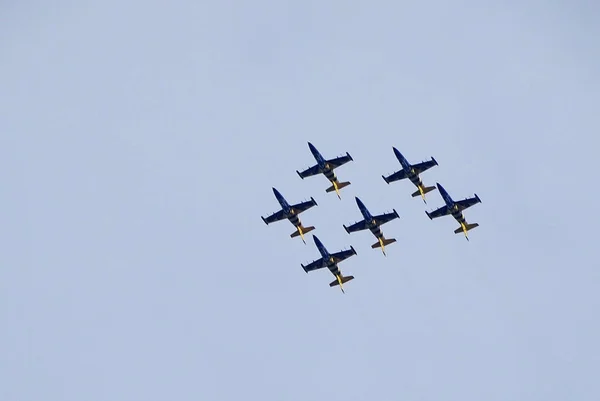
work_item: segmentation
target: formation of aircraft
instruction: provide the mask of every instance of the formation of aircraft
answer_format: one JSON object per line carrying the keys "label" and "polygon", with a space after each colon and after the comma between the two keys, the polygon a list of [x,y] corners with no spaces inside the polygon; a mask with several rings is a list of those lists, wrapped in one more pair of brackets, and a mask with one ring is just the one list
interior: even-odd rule
{"label": "formation of aircraft", "polygon": [[[445,204],[437,209],[430,212],[425,212],[431,220],[451,214],[460,225],[454,232],[458,234],[463,232],[468,242],[468,231],[480,225],[476,223],[468,223],[463,214],[464,210],[482,201],[477,194],[470,198],[455,201],[444,188],[438,183],[434,186],[424,186],[420,174],[439,164],[433,157],[429,160],[414,164],[409,163],[396,147],[392,147],[395,155],[402,168],[392,174],[381,176],[387,184],[406,179],[418,188],[411,196],[416,197],[420,195],[426,205],[425,195],[437,188]],[[375,236],[377,242],[371,245],[372,249],[381,248],[383,255],[387,256],[385,246],[396,242],[396,238],[386,238],[381,230],[381,226],[400,217],[395,208],[390,212],[374,215],[369,210],[359,198],[355,196],[355,200],[363,219],[348,226],[342,225],[348,234],[368,230]],[[350,185],[350,181],[340,182],[335,173],[335,169],[353,160],[349,153],[330,159],[325,159],[312,143],[308,142],[308,147],[317,163],[301,172],[296,170],[301,179],[321,174],[325,176],[332,185],[325,190],[328,193],[335,191],[341,201],[340,189]],[[344,294],[343,284],[353,279],[353,275],[343,276],[337,264],[358,253],[353,247],[333,253],[329,252],[317,236],[313,235],[313,239],[321,257],[306,265],[300,263],[306,273],[326,267],[337,278],[330,283],[330,287],[339,286]],[[267,225],[284,219],[288,220],[297,228],[289,237],[300,237],[306,245],[304,234],[316,229],[313,225],[305,227],[300,221],[299,214],[317,205],[315,198],[290,205],[277,189],[273,187],[273,192],[282,209],[266,217],[260,217]]]}

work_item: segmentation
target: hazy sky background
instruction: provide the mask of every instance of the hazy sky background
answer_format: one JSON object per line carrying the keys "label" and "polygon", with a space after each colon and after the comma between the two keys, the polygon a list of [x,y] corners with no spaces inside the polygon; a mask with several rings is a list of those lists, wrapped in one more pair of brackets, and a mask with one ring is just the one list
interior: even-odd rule
{"label": "hazy sky background", "polygon": [[[279,1],[182,1],[24,2],[0,2],[0,345],[0,399],[8,401],[324,400],[593,401],[600,399],[598,213],[600,62],[597,2],[491,2],[305,1],[297,5]],[[286,220],[266,227],[260,218],[280,209],[271,189],[274,185],[292,204],[313,197],[319,204],[300,216],[332,253],[353,245],[359,254],[340,264],[342,272],[357,277],[345,285],[346,295],[327,285],[334,278],[326,269],[306,274],[299,265],[320,257],[310,234],[306,245],[289,237],[294,227]],[[428,186],[440,182],[456,200],[478,194],[483,202],[464,212],[468,222],[478,222],[467,243],[451,216],[430,221],[424,213],[444,204],[437,191],[428,194],[428,205],[409,195],[416,189],[407,180],[387,185],[380,176],[399,170],[392,145],[414,163],[435,157],[440,164],[421,176]],[[396,209],[401,218],[383,226],[383,233],[399,241],[387,247],[387,257],[369,247],[376,239],[368,232],[347,235],[342,226],[361,219],[353,197],[359,196],[374,214]],[[294,171],[314,165],[307,140],[329,158],[349,152],[355,160],[336,171],[340,179],[351,181],[339,201],[323,176],[301,180]]]}

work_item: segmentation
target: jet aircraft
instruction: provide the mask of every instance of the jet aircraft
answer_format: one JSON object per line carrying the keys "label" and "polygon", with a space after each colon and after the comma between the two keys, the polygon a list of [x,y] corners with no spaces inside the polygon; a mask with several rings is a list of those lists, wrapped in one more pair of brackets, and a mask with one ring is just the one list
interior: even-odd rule
{"label": "jet aircraft", "polygon": [[341,198],[339,190],[351,184],[348,182],[339,182],[333,170],[353,160],[348,151],[345,156],[341,156],[330,160],[326,160],[314,146],[309,141],[308,144],[309,148],[317,163],[317,164],[301,172],[296,170],[297,173],[302,179],[319,174],[324,174],[327,179],[332,183],[332,186],[326,189],[326,192],[331,192],[335,190],[339,199]]}
{"label": "jet aircraft", "polygon": [[306,273],[322,268],[327,267],[336,278],[337,279],[328,284],[332,287],[338,285],[344,294],[343,284],[355,278],[352,276],[343,276],[337,264],[352,256],[357,254],[352,245],[349,250],[344,250],[334,253],[329,253],[320,240],[314,234],[313,236],[314,242],[321,255],[321,258],[314,261],[305,266],[306,265],[301,264]]}
{"label": "jet aircraft", "polygon": [[304,211],[318,204],[316,202],[311,196],[311,200],[299,203],[291,206],[276,188],[272,188],[275,196],[281,205],[282,209],[265,218],[261,216],[262,219],[267,225],[280,220],[287,219],[296,227],[296,231],[289,235],[293,238],[299,235],[301,236],[303,242],[306,243],[303,235],[315,229],[315,226],[304,227],[299,219],[298,215]]}
{"label": "jet aircraft", "polygon": [[381,230],[380,226],[394,219],[399,218],[399,215],[394,208],[393,212],[381,214],[376,216],[372,215],[361,200],[357,197],[355,197],[356,202],[360,211],[362,214],[364,219],[349,226],[344,225],[344,228],[349,234],[353,232],[369,229],[378,240],[378,241],[370,247],[374,248],[381,247],[383,254],[386,255],[385,250],[385,245],[387,245],[396,242],[396,239],[392,238],[385,238]]}
{"label": "jet aircraft", "polygon": [[412,198],[420,195],[426,204],[425,194],[435,189],[435,186],[425,187],[420,179],[419,174],[429,169],[434,166],[438,165],[437,161],[432,156],[431,160],[412,165],[407,160],[394,146],[393,150],[402,167],[402,169],[388,176],[382,176],[386,183],[389,183],[407,178],[419,189],[416,192],[412,193]]}
{"label": "jet aircraft", "polygon": [[465,198],[464,200],[454,201],[445,189],[438,183],[436,183],[438,189],[446,204],[446,205],[439,208],[430,213],[426,211],[427,216],[432,219],[450,214],[460,223],[460,227],[453,232],[458,233],[463,232],[468,241],[467,231],[479,226],[477,223],[468,224],[462,212],[464,210],[478,203],[482,202],[476,193],[473,198]]}

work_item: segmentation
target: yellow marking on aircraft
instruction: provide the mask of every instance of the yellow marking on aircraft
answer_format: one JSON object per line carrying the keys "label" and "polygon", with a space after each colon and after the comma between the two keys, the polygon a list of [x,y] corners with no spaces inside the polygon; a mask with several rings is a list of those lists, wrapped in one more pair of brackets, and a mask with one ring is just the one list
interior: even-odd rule
{"label": "yellow marking on aircraft", "polygon": [[303,234],[302,227],[300,224],[297,228],[299,233],[301,237],[303,242],[306,244],[306,242]]}
{"label": "yellow marking on aircraft", "polygon": [[418,185],[418,189],[424,202],[426,203],[424,191],[422,185]]}
{"label": "yellow marking on aircraft", "polygon": [[343,290],[343,285],[340,275],[336,274],[336,277],[339,285],[342,292],[345,293],[344,288]]}
{"label": "yellow marking on aircraft", "polygon": [[383,252],[384,256],[387,256],[385,252],[385,246],[382,238],[380,236],[378,239]]}
{"label": "yellow marking on aircraft", "polygon": [[339,199],[341,200],[341,198],[338,187],[337,182],[338,181],[333,181],[333,185]]}
{"label": "yellow marking on aircraft", "polygon": [[467,240],[469,240],[468,238],[466,226],[464,222],[462,222],[460,223],[464,233]]}

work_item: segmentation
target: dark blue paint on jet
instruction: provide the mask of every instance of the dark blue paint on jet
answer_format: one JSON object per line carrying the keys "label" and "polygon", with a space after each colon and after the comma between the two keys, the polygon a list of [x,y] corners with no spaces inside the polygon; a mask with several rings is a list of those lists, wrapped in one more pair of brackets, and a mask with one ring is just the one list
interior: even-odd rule
{"label": "dark blue paint on jet", "polygon": [[311,197],[311,200],[299,203],[291,206],[276,188],[272,188],[273,192],[281,207],[279,211],[274,213],[266,218],[261,216],[262,219],[267,225],[280,220],[287,219],[296,227],[296,231],[290,235],[293,238],[299,235],[305,244],[304,234],[315,229],[315,226],[304,227],[301,222],[298,215],[308,209],[317,205],[316,201]]}
{"label": "dark blue paint on jet", "polygon": [[412,194],[412,198],[420,195],[426,204],[425,194],[435,189],[435,186],[425,187],[420,178],[419,174],[433,167],[438,165],[437,161],[431,156],[431,160],[412,165],[407,160],[394,146],[393,149],[395,155],[402,167],[402,169],[388,176],[381,175],[387,184],[408,178],[418,189],[417,191]]}
{"label": "dark blue paint on jet", "polygon": [[325,190],[328,192],[336,191],[338,198],[341,198],[339,190],[351,184],[348,182],[339,182],[334,171],[337,168],[353,160],[348,151],[345,156],[341,156],[330,160],[325,159],[312,143],[308,142],[308,145],[311,152],[317,163],[313,166],[301,172],[297,170],[297,174],[303,179],[315,175],[322,174],[333,184]]}
{"label": "dark blue paint on jet", "polygon": [[473,198],[467,198],[458,201],[454,201],[447,191],[438,183],[436,183],[439,191],[445,203],[445,205],[431,212],[426,212],[427,216],[432,219],[444,216],[450,214],[460,223],[460,227],[453,232],[458,233],[463,232],[467,240],[469,240],[466,232],[480,225],[477,223],[468,224],[462,212],[464,210],[478,203],[482,202],[476,193]]}
{"label": "dark blue paint on jet", "polygon": [[386,213],[375,216],[373,216],[361,200],[356,196],[356,202],[360,211],[363,216],[363,220],[357,222],[347,227],[344,224],[344,228],[349,234],[353,232],[369,229],[378,241],[370,247],[374,249],[380,246],[384,255],[385,255],[385,245],[386,245],[396,242],[395,238],[386,239],[381,230],[380,226],[394,219],[399,218],[399,216],[395,209],[390,213]]}
{"label": "dark blue paint on jet", "polygon": [[319,238],[313,235],[314,242],[322,258],[317,259],[305,266],[306,265],[301,264],[306,273],[323,268],[327,267],[332,274],[337,278],[329,284],[331,287],[339,285],[342,292],[344,293],[343,284],[355,278],[352,276],[343,276],[338,266],[339,263],[352,256],[357,254],[352,245],[349,250],[344,250],[334,253],[330,253],[319,239]]}

